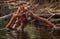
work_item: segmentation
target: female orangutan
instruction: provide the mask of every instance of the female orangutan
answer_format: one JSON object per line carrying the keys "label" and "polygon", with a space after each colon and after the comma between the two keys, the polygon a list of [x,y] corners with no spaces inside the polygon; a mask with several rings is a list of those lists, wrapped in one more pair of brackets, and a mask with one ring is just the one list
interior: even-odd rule
{"label": "female orangutan", "polygon": [[24,7],[24,12],[22,14],[21,9],[21,7],[18,7],[18,9],[16,13],[14,14],[13,15],[6,27],[9,28],[10,28],[11,23],[16,19],[16,21],[14,25],[13,24],[12,28],[16,28],[16,27],[20,26],[20,30],[21,28],[22,32],[28,23],[29,22],[28,18],[30,17],[28,17],[31,13],[31,17],[33,17],[33,18],[38,20],[39,22],[41,20],[42,21],[54,28],[56,28],[56,25],[52,23],[46,19],[36,15],[36,14],[33,13],[28,11],[27,7]]}

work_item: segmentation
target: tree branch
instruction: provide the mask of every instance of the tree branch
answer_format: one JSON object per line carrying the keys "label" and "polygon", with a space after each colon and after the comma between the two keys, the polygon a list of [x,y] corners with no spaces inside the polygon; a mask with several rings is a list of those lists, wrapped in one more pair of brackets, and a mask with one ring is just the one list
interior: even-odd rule
{"label": "tree branch", "polygon": [[1,21],[10,17],[12,17],[10,16],[16,12],[12,13],[11,13],[7,15],[0,17],[0,21]]}

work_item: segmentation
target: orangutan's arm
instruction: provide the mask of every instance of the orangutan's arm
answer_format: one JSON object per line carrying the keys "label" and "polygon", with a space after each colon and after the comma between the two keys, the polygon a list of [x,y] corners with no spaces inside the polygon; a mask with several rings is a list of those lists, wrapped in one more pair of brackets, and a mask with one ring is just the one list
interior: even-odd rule
{"label": "orangutan's arm", "polygon": [[43,18],[32,13],[33,17],[44,22],[52,27],[56,27],[57,26],[49,21],[47,20],[49,19]]}
{"label": "orangutan's arm", "polygon": [[6,27],[9,28],[11,24],[14,20],[14,19],[17,17],[13,15],[10,20],[8,24],[7,23]]}
{"label": "orangutan's arm", "polygon": [[17,24],[15,24],[11,27],[14,29],[16,28]]}
{"label": "orangutan's arm", "polygon": [[19,27],[18,21],[19,23],[18,18],[17,17],[15,23],[12,27],[14,30],[18,25]]}

